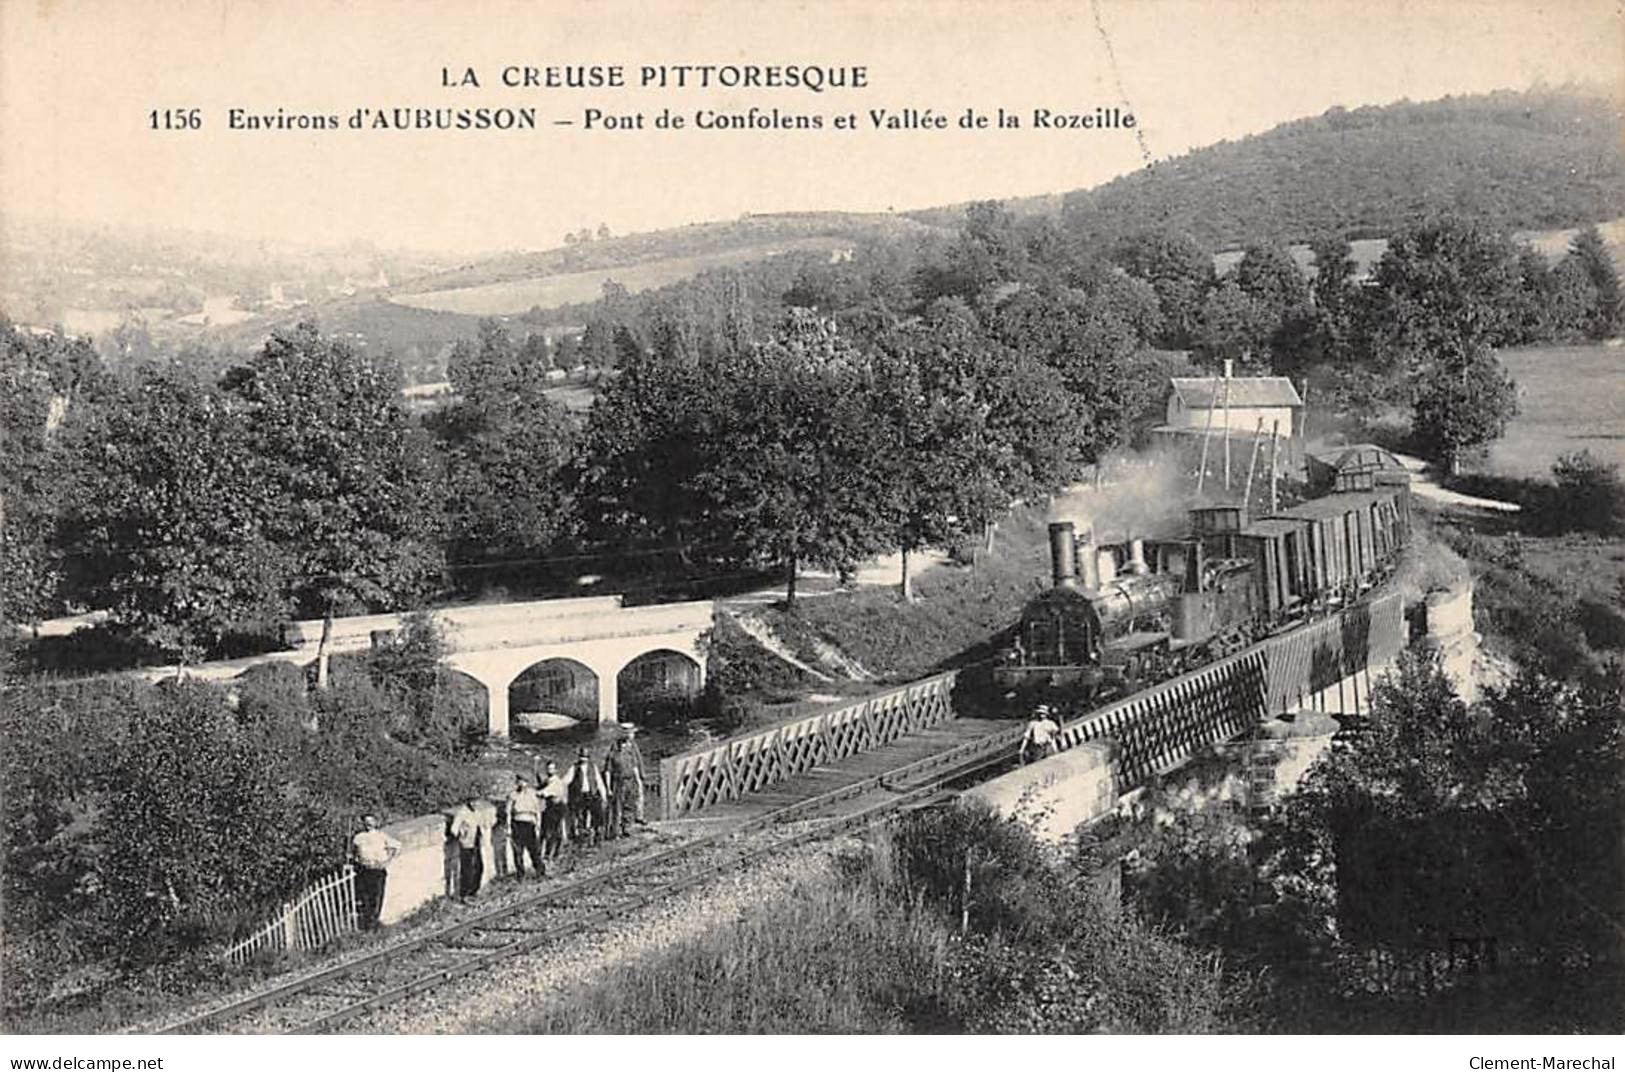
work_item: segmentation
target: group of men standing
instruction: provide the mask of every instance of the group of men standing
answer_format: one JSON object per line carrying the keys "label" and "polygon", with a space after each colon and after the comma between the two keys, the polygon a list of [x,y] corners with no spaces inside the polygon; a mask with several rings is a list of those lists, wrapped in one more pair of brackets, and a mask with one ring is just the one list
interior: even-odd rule
{"label": "group of men standing", "polygon": [[[633,824],[645,825],[643,760],[631,726],[615,741],[601,763],[595,763],[583,746],[566,776],[552,760],[531,781],[519,774],[505,804],[516,874],[546,877],[548,860],[557,859],[568,840],[590,845],[629,834]],[[363,828],[352,840],[351,859],[357,871],[357,912],[364,930],[376,927],[382,906],[388,865],[401,849],[400,843],[379,828],[377,817],[368,815]],[[483,850],[488,828],[479,815],[481,797],[472,794],[451,816],[447,836],[457,847],[457,896],[463,900],[477,895],[483,883]]]}

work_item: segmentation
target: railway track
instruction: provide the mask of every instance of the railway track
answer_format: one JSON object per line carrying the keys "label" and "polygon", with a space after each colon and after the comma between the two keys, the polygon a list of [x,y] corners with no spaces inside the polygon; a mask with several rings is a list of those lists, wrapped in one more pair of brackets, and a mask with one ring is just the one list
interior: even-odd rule
{"label": "railway track", "polygon": [[552,885],[518,901],[487,909],[418,937],[286,980],[166,1026],[161,1033],[317,1033],[330,1031],[359,1016],[444,985],[500,961],[533,953],[570,936],[603,928],[623,916],[774,853],[885,821],[932,800],[957,781],[986,773],[1012,759],[1022,733],[1018,727],[951,747],[928,757],[741,822],[729,828],[651,853],[629,858],[594,874]]}

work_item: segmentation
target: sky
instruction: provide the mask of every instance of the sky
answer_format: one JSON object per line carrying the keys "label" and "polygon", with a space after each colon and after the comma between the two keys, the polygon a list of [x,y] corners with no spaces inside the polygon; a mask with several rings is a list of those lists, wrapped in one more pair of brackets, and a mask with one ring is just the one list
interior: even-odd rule
{"label": "sky", "polygon": [[[361,240],[383,247],[469,252],[558,246],[566,232],[603,223],[621,234],[761,212],[808,210],[882,211],[1087,188],[1155,160],[1327,109],[1543,84],[1585,83],[1620,95],[1625,69],[1625,23],[1614,0],[998,0],[652,3],[472,0],[454,5],[397,0],[0,0],[0,220],[12,215],[193,230],[325,245]],[[816,94],[795,90],[506,89],[498,83],[504,66],[622,65],[633,84],[643,64],[805,64],[867,68],[868,86]],[[229,131],[228,108],[350,116],[359,108],[534,107],[536,131]],[[821,131],[648,130],[662,107],[691,120],[702,110],[740,112],[752,106],[824,118]],[[1092,114],[1098,106],[1132,111],[1134,130],[1032,129],[1032,110]],[[869,110],[931,109],[953,117],[948,130],[872,131]],[[956,122],[968,107],[990,114],[1000,107],[1024,120],[1021,130],[961,130]],[[585,109],[645,116],[645,130],[584,130]],[[153,110],[199,108],[203,130],[151,130]],[[458,80],[471,65],[483,86],[443,87],[442,67]],[[834,116],[855,114],[858,130],[833,130]]]}

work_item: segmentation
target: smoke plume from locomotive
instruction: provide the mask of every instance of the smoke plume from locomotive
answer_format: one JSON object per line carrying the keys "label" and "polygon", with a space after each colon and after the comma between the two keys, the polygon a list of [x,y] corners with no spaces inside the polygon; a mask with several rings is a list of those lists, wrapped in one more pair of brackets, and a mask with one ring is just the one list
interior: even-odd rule
{"label": "smoke plume from locomotive", "polygon": [[1178,463],[1171,454],[1144,452],[1127,455],[1112,455],[1101,462],[1101,486],[1076,485],[1055,498],[1049,512],[1049,521],[1071,521],[1080,535],[1093,527],[1097,543],[1179,531],[1185,522],[1185,513],[1192,504],[1185,491]]}

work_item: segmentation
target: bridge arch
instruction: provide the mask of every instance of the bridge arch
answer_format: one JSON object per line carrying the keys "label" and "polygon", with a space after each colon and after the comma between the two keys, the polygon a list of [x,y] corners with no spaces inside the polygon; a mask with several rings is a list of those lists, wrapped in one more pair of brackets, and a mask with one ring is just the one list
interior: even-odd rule
{"label": "bridge arch", "polygon": [[657,648],[637,655],[628,661],[616,674],[617,720],[639,723],[665,722],[680,714],[688,714],[703,688],[704,671],[700,662],[693,654],[669,648]]}
{"label": "bridge arch", "polygon": [[600,675],[595,669],[583,661],[567,656],[551,656],[534,662],[518,673],[506,687],[507,703],[510,720],[532,713],[555,713],[590,722],[599,719],[600,703]]}

